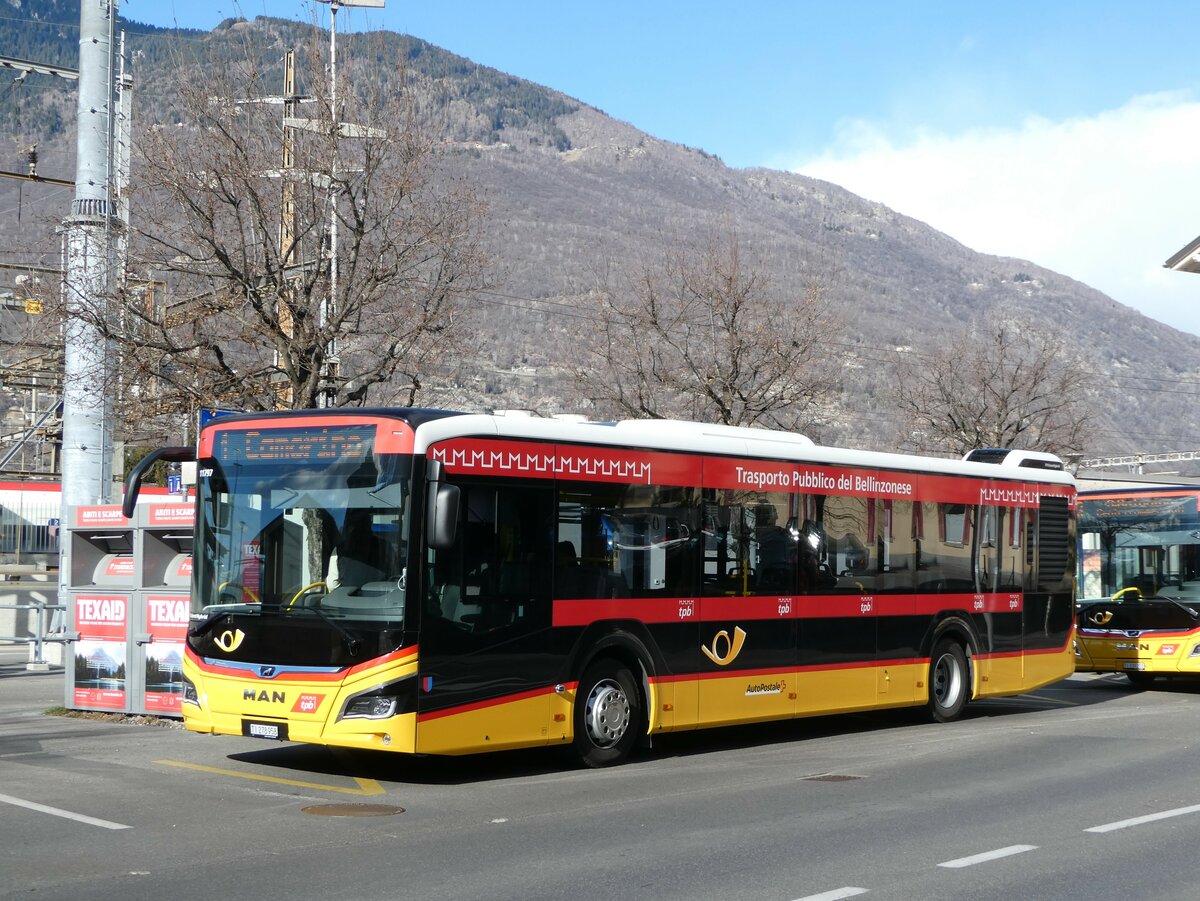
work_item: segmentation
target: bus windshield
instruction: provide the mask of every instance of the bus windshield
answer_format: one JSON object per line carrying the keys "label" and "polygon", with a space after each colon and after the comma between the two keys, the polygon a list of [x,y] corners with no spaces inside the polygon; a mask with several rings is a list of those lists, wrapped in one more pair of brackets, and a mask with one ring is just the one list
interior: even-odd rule
{"label": "bus windshield", "polygon": [[310,614],[323,619],[350,619],[398,623],[404,614],[407,521],[411,456],[375,453],[374,425],[350,425],[320,428],[278,428],[218,433],[210,457],[199,461],[198,516],[193,614],[204,618],[219,612]]}

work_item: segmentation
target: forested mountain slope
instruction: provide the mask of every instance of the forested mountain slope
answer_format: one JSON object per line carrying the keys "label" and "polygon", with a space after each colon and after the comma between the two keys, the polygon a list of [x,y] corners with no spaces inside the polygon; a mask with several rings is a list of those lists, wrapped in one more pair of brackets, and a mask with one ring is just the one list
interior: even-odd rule
{"label": "forested mountain slope", "polygon": [[[888,392],[897,354],[927,351],[967,321],[996,312],[1036,321],[1040,328],[1066,334],[1096,372],[1093,399],[1095,423],[1089,454],[1187,449],[1195,387],[1200,381],[1200,339],[1155,322],[1087,286],[1030,262],[979,254],[926,225],[826,182],[766,169],[733,170],[708,153],[656,139],[578,100],[486,68],[409,36],[339,34],[339,59],[356,78],[393,79],[401,60],[437,138],[444,173],[470,179],[490,204],[488,240],[497,264],[497,289],[481,296],[485,333],[471,377],[429,398],[480,407],[530,407],[546,412],[571,411],[578,404],[565,369],[576,360],[575,346],[590,327],[590,295],[602,271],[633,271],[697,236],[735,231],[747,252],[785,296],[799,296],[814,279],[824,283],[843,315],[845,328],[829,335],[829,365],[840,368],[845,391],[828,403],[814,439],[872,448],[904,446],[906,423],[891,409]],[[250,42],[268,57],[310,33],[310,26],[270,19],[225,23],[212,33],[171,34],[132,25],[129,38],[134,57],[136,114],[140,121],[171,121],[172,100],[162,89],[165,68],[191,45]],[[43,174],[71,178],[73,94],[68,86],[51,85],[0,96],[0,113],[13,136],[0,168],[21,168],[18,145],[37,140],[45,149]],[[0,0],[0,44],[9,55],[72,66],[78,32],[66,27],[27,28],[28,0]],[[78,22],[78,2],[47,0],[35,5],[44,21]],[[15,235],[16,187],[0,183],[0,235]]]}

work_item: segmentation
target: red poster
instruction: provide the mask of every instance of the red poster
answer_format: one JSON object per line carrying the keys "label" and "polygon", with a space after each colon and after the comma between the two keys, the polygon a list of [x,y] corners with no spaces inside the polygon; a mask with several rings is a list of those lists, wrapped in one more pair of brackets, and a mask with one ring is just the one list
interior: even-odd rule
{"label": "red poster", "polygon": [[194,524],[195,512],[194,504],[157,504],[150,506],[148,511],[149,525],[153,527],[170,526],[183,526],[190,527]]}
{"label": "red poster", "polygon": [[128,527],[131,521],[123,515],[121,505],[106,505],[104,506],[81,506],[76,509],[75,527]]}
{"label": "red poster", "polygon": [[127,649],[128,597],[117,594],[76,595],[75,602],[75,626],[80,635],[74,650],[74,703],[76,707],[116,710],[126,710]]}
{"label": "red poster", "polygon": [[189,615],[189,599],[186,595],[151,595],[146,598],[146,625],[153,639],[145,647],[145,686],[144,706],[147,711],[153,713],[179,714],[183,689],[181,675],[184,646]]}

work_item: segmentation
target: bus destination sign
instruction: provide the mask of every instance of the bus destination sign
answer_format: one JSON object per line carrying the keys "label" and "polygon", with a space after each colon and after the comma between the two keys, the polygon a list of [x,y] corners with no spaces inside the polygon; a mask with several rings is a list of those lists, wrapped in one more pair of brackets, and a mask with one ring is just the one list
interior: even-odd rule
{"label": "bus destination sign", "polygon": [[376,429],[374,425],[353,425],[295,428],[229,430],[220,432],[216,438],[218,458],[255,463],[285,461],[329,461],[351,458],[361,458],[372,450]]}

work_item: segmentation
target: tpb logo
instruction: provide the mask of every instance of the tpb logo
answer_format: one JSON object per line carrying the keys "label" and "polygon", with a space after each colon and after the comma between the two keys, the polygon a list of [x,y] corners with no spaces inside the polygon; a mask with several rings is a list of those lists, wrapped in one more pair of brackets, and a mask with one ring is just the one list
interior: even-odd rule
{"label": "tpb logo", "polygon": [[299,713],[315,713],[319,706],[325,695],[305,693],[300,695],[292,709],[292,712]]}

